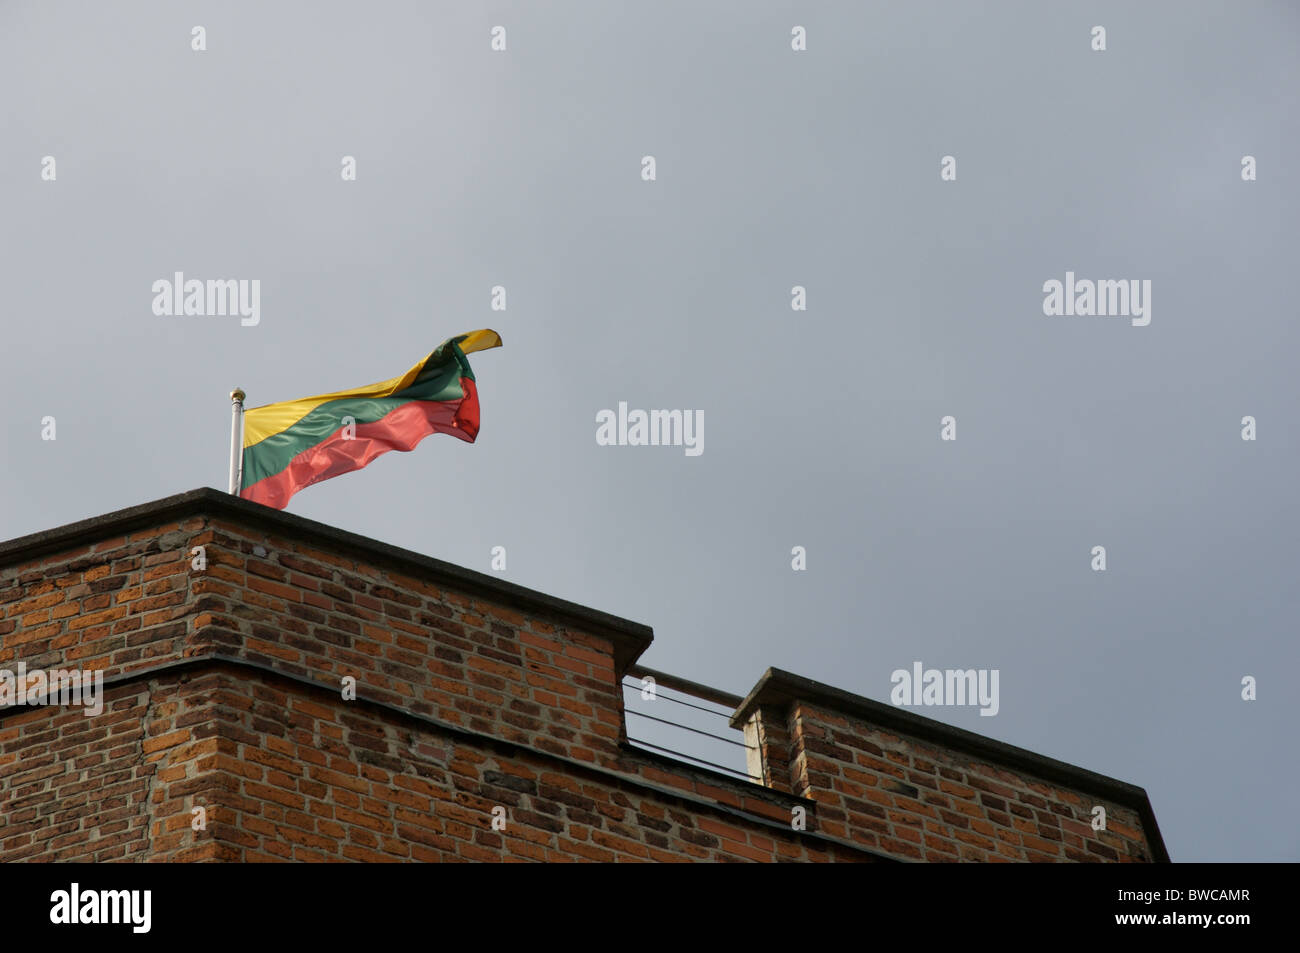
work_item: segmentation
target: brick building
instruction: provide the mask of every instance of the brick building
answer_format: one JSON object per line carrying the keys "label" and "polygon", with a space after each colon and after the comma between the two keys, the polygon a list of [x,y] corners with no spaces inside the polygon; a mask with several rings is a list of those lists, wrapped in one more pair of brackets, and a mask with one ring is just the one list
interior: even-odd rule
{"label": "brick building", "polygon": [[[758,860],[886,862],[917,860],[1168,861],[1144,790],[781,671],[769,670],[730,716],[759,784],[630,745],[620,684],[652,641],[647,627],[207,488],[0,544],[0,670],[102,672],[103,709],[15,701],[0,710],[0,860],[591,860]],[[1091,829],[1095,805],[1106,808],[1106,830]]]}

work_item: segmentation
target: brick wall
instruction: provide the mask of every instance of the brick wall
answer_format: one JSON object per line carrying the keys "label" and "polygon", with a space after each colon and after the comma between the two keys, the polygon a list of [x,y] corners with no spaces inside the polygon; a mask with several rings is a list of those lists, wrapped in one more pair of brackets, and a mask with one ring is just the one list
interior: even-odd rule
{"label": "brick wall", "polygon": [[[751,784],[627,746],[620,680],[653,638],[649,628],[210,490],[201,490],[0,545],[0,668],[100,670],[109,681],[105,711],[91,718],[80,708],[15,706],[0,713],[0,859],[295,860],[632,860],[1145,859],[1163,852],[1141,790],[1118,784],[1110,836],[1098,837],[1085,825],[1093,795],[1042,781],[997,760],[977,766],[960,753],[854,719],[861,711],[813,693],[794,699],[768,675],[735,722],[755,738],[764,785]],[[203,807],[204,828],[195,831],[195,807]]]}
{"label": "brick wall", "polygon": [[[770,670],[732,720],[760,743],[755,758],[763,763],[763,775],[783,789],[816,801],[819,831],[895,856],[920,861],[1152,861],[1164,850],[1149,838],[1155,819],[1142,814],[1147,802],[1140,789],[1048,759],[787,673]],[[1104,808],[1105,828],[1093,830],[1094,808]]]}
{"label": "brick wall", "polygon": [[[833,843],[803,839],[786,824],[761,825],[701,801],[691,800],[503,742],[451,732],[377,706],[349,704],[332,693],[258,673],[231,670],[212,699],[220,727],[216,767],[234,782],[216,794],[214,838],[222,843],[225,859],[262,860],[446,861],[453,860],[617,861],[734,860],[871,860],[869,856]],[[494,810],[499,811],[498,830],[492,823]]]}
{"label": "brick wall", "polygon": [[189,829],[191,805],[212,802],[224,780],[213,769],[218,742],[207,696],[216,683],[211,675],[191,680],[188,676],[145,679],[106,689],[103,714],[90,718],[76,707],[33,707],[16,710],[0,722],[0,795],[4,818],[0,830],[1,860],[107,861],[138,859],[185,861],[213,859],[220,851],[213,839],[182,837],[174,832]]}
{"label": "brick wall", "polygon": [[[943,748],[874,727],[862,721],[800,703],[793,712],[796,735],[793,750],[800,792],[818,800],[820,829],[896,855],[919,860],[1025,860],[1029,861],[1150,860],[1137,812],[1103,798],[1091,797]],[[1093,807],[1099,804],[1106,810],[1106,830],[1092,830]]]}

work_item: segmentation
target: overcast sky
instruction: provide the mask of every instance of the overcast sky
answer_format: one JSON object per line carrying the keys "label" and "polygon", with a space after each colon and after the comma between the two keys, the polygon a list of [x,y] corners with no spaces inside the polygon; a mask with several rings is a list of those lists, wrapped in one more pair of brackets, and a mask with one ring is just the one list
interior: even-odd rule
{"label": "overcast sky", "polygon": [[[493,326],[505,347],[471,356],[482,394],[482,432],[473,446],[442,435],[299,494],[288,511],[487,573],[492,546],[506,547],[508,580],[654,626],[644,664],[744,695],[771,665],[887,703],[895,668],[998,669],[999,714],[951,706],[913,711],[1146,787],[1174,860],[1297,860],[1297,472],[1300,329],[1296,314],[1299,12],[1289,3],[548,3],[67,3],[6,0],[0,3],[0,271],[3,282],[0,538],[14,537],[205,485],[226,488],[230,388],[243,386],[251,406],[368,384],[400,374],[451,334]],[[180,270],[187,278],[260,280],[260,319],[155,316],[152,285]],[[705,449],[596,445],[596,414],[619,405],[703,412]],[[1150,318],[1044,315],[1043,283],[1076,278],[1150,280]],[[792,570],[792,546],[807,547],[807,571]],[[1242,700],[1242,677],[1258,678],[1258,700]],[[956,158],[956,181],[940,180],[942,156]],[[806,287],[807,311],[791,310],[793,286]],[[494,25],[506,27],[506,51],[490,50]],[[806,28],[807,51],[791,50],[793,26]],[[956,441],[939,439],[945,415],[956,418]],[[495,285],[506,287],[506,311],[490,310]],[[1255,156],[1258,180],[1242,181],[1245,155]],[[206,52],[191,49],[194,26],[206,28]],[[1257,419],[1257,440],[1241,439],[1245,415]]]}

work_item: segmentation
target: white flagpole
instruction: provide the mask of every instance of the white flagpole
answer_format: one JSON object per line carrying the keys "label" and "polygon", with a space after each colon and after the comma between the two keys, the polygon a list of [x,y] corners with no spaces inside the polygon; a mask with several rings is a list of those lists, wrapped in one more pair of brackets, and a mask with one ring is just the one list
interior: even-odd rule
{"label": "white flagpole", "polygon": [[232,412],[231,445],[229,480],[229,493],[238,496],[242,487],[242,446],[243,440],[242,425],[243,403],[246,395],[241,389],[237,388],[231,392]]}

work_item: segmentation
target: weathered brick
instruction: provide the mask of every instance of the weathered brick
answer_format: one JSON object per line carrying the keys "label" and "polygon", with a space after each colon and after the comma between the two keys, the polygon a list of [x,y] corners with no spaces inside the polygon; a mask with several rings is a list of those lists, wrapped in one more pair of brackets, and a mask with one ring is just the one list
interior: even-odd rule
{"label": "weathered brick", "polygon": [[[759,742],[768,789],[629,748],[613,638],[599,625],[586,632],[573,616],[522,608],[476,585],[473,592],[376,551],[373,557],[279,525],[272,533],[254,517],[224,513],[172,522],[0,569],[0,652],[48,667],[94,668],[135,678],[110,687],[100,716],[45,707],[0,713],[0,860],[398,860],[871,861],[883,854],[906,859],[1151,859],[1136,811],[1106,803],[1112,829],[1098,836],[1082,823],[1094,798],[881,728],[831,705],[789,700],[761,707]],[[195,805],[208,811],[207,843],[198,843],[190,823]],[[206,570],[191,569],[190,545],[209,546]],[[215,651],[261,668],[200,661]],[[343,700],[344,675],[355,678],[359,701]],[[505,808],[506,830],[493,829],[493,808]],[[437,722],[458,726],[471,734],[451,734]],[[184,671],[160,667],[189,660]],[[805,830],[790,826],[802,811]]]}

